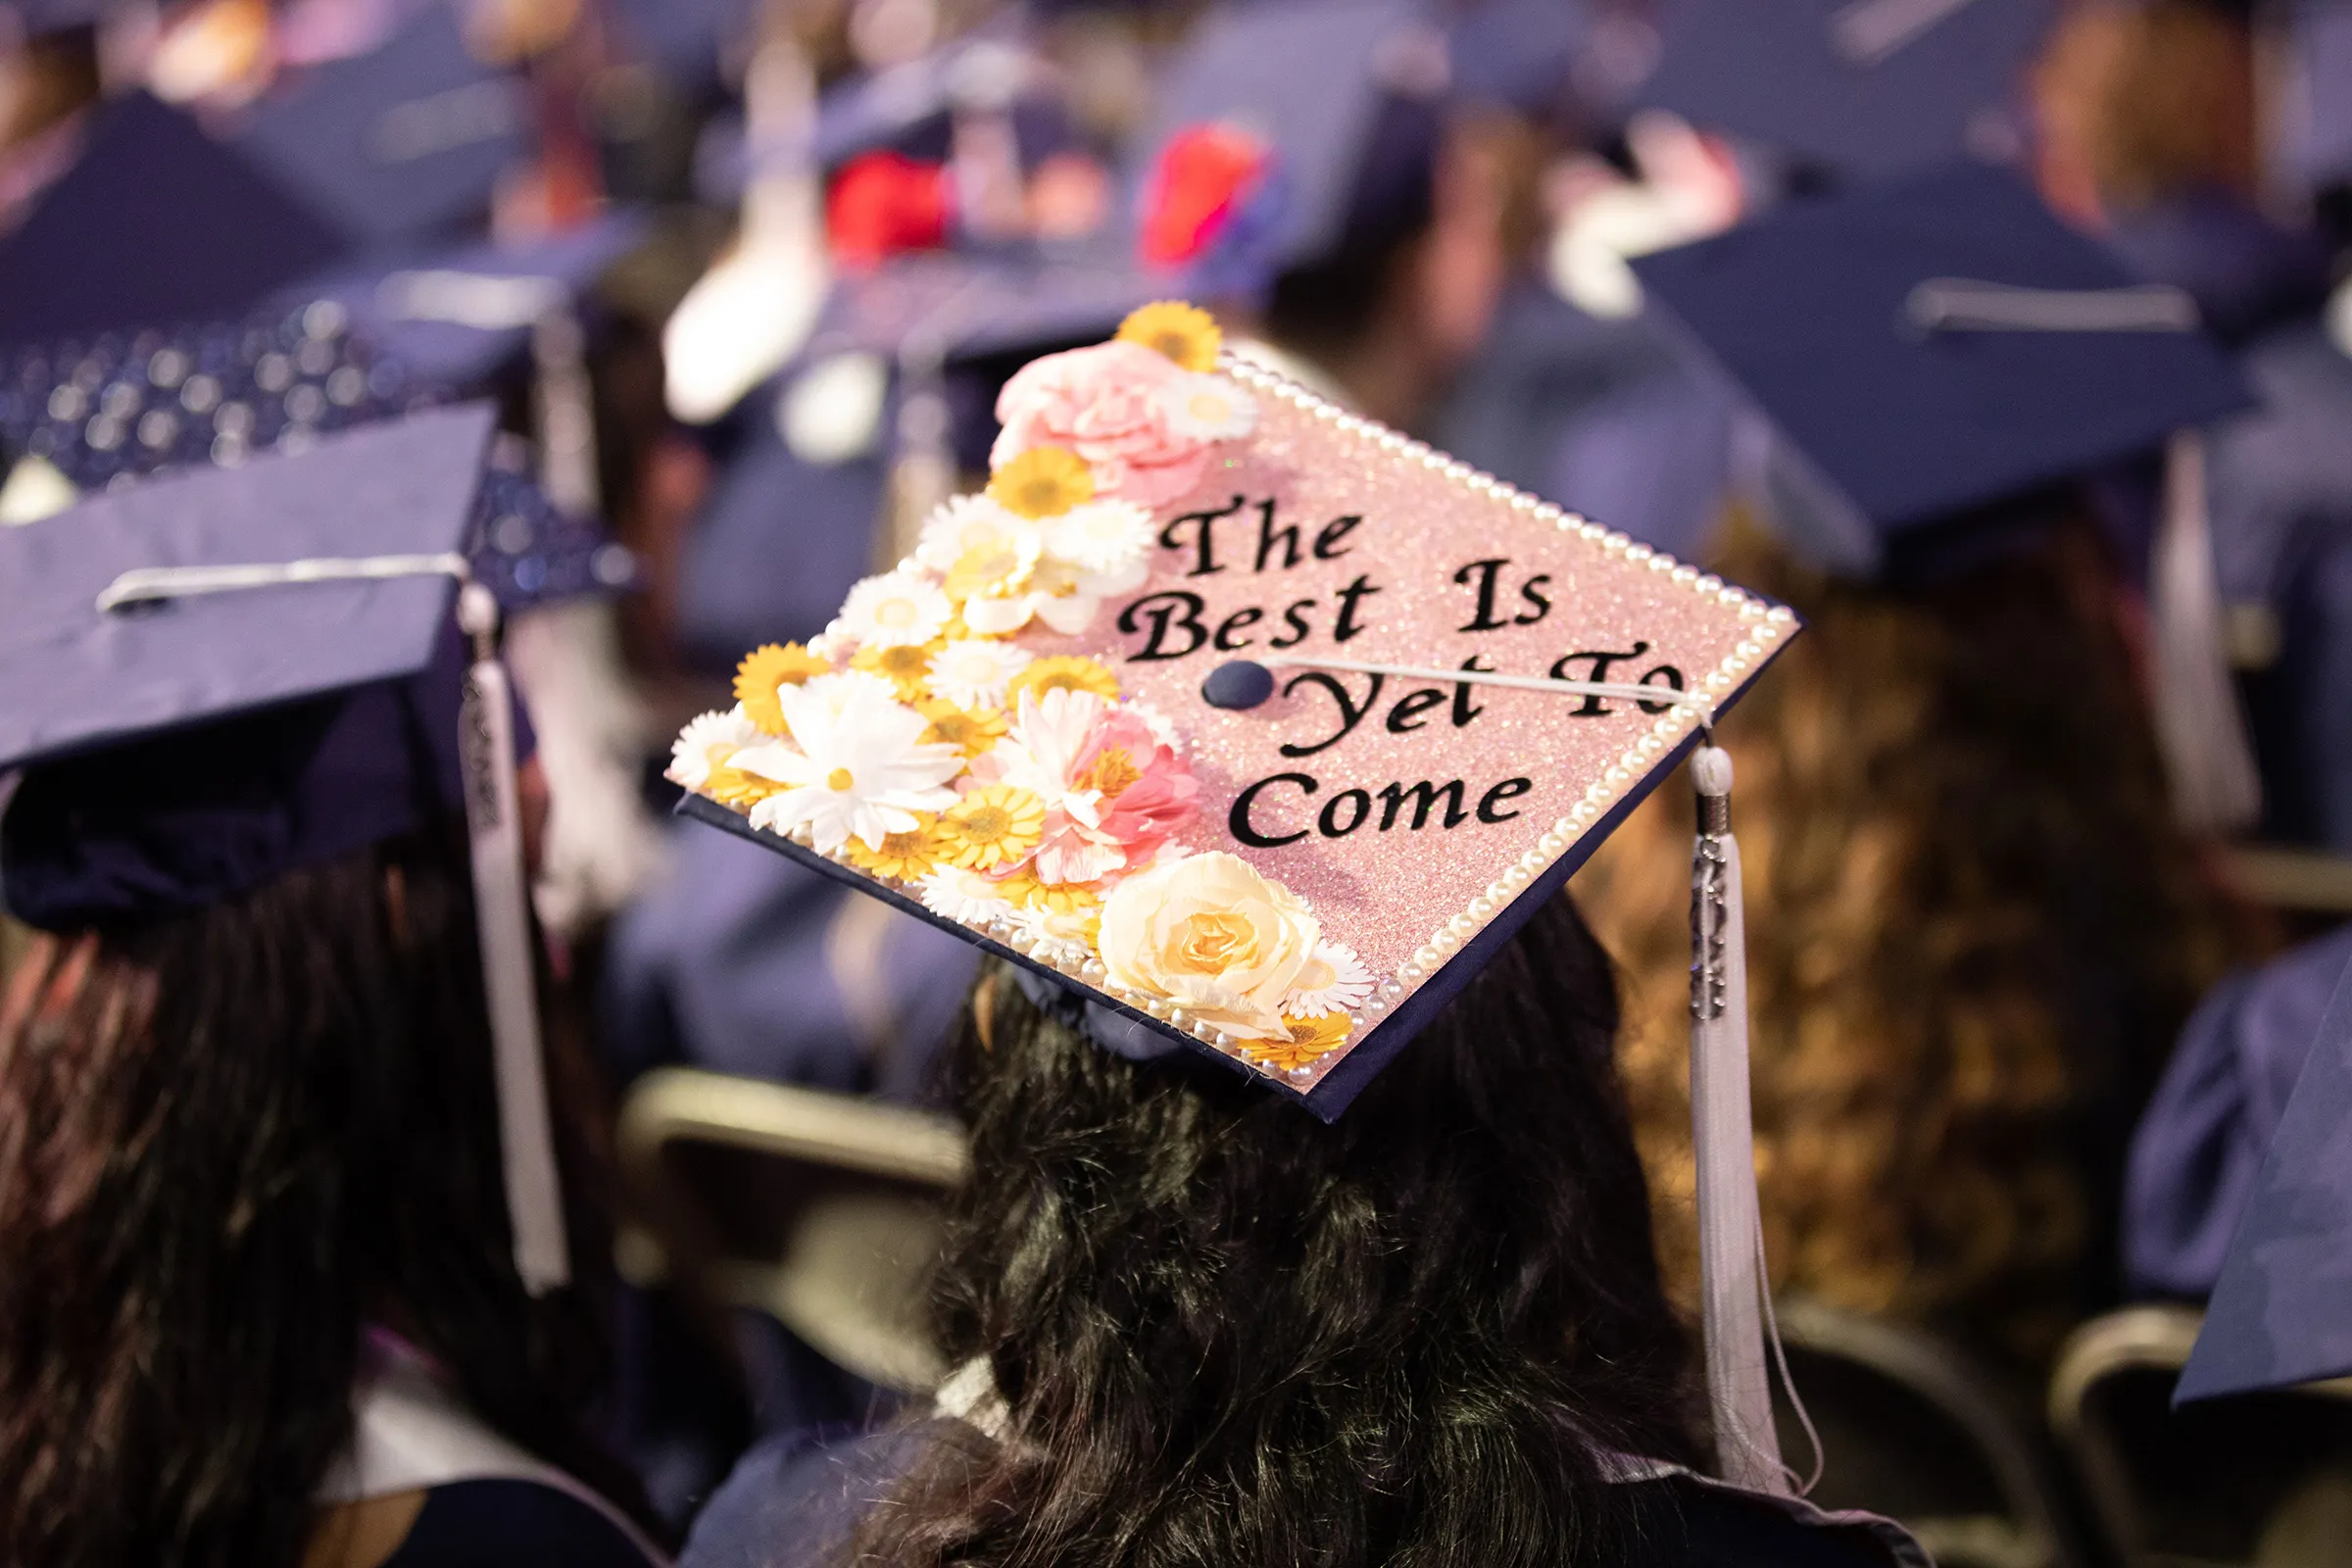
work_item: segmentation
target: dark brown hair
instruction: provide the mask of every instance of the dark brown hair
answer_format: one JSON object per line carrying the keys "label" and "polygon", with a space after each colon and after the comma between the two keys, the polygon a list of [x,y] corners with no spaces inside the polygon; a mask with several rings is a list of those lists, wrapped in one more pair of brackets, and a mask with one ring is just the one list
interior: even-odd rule
{"label": "dark brown hair", "polygon": [[[0,991],[0,1559],[21,1568],[111,1562],[276,1568],[298,1562],[316,1520],[312,1496],[352,1430],[350,1399],[368,1324],[388,1326],[436,1358],[479,1415],[539,1454],[605,1488],[620,1484],[576,1425],[581,1394],[601,1362],[602,1339],[582,1290],[533,1301],[511,1264],[487,1028],[462,834],[382,845],[190,914],[134,926],[33,938]],[[606,1255],[587,1217],[585,1150],[574,1135],[564,1150],[577,1260]],[[579,1063],[557,1052],[556,1081],[576,1092]]]}
{"label": "dark brown hair", "polygon": [[853,1543],[852,1561],[1084,1567],[1144,1562],[1547,1565],[1612,1559],[1617,1490],[1601,1482],[1605,1449],[1694,1461],[1700,1450],[1686,1337],[1661,1297],[1642,1182],[1611,1058],[1617,1008],[1606,960],[1566,900],[1552,899],[1334,1125],[1213,1064],[1124,1061],[1035,1006],[998,970],[976,993],[994,1027],[965,1032],[956,1057],[976,1174],[958,1200],[941,1280],[941,1335],[952,1360],[986,1358],[1011,1413],[1007,1442],[936,1447]]}
{"label": "dark brown hair", "polygon": [[[2074,1319],[2111,1298],[2114,1187],[2132,1118],[2190,1005],[2238,950],[2239,936],[2199,848],[2173,824],[2124,592],[2103,537],[2079,503],[2036,543],[1901,587],[1835,579],[1799,566],[1751,524],[1735,525],[1716,560],[1728,576],[1790,602],[1808,626],[1720,729],[1737,768],[1734,814],[1744,859],[1754,1104],[1768,1249],[1777,1281],[1847,1306],[1928,1321],[2027,1364],[2046,1356]],[[1687,980],[1690,794],[1679,778],[1634,814],[1573,886],[1629,979],[1625,1067],[1643,1153],[1660,1188],[1661,1250],[1673,1266],[1694,1256],[1689,1160]],[[1675,1294],[1695,1295],[1685,1265]]]}

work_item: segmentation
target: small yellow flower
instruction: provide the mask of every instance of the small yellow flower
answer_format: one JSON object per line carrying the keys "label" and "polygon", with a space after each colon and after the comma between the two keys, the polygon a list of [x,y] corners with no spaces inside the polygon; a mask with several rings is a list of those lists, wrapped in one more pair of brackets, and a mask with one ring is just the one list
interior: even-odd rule
{"label": "small yellow flower", "polygon": [[1156,351],[1185,369],[1205,373],[1214,368],[1221,343],[1221,333],[1213,318],[1204,311],[1182,301],[1159,301],[1140,307],[1123,320],[1116,337]]}
{"label": "small yellow flower", "polygon": [[1061,447],[1040,446],[1019,454],[995,471],[987,487],[990,496],[1014,514],[1034,520],[1058,515],[1094,499],[1093,477],[1086,462],[1075,453]]}
{"label": "small yellow flower", "polygon": [[973,547],[957,560],[946,574],[943,587],[950,600],[959,606],[973,597],[1010,597],[1027,587],[1040,562],[1035,542],[1001,540]]}
{"label": "small yellow flower", "polygon": [[933,819],[925,819],[920,827],[910,831],[886,835],[880,850],[870,849],[853,834],[845,847],[845,857],[853,866],[878,875],[910,882],[929,874],[940,865],[943,851]]}
{"label": "small yellow flower", "polygon": [[1312,1063],[1345,1044],[1352,1028],[1345,1013],[1335,1013],[1317,1018],[1283,1018],[1285,1036],[1273,1039],[1239,1041],[1239,1048],[1250,1061],[1277,1070],[1288,1070]]}
{"label": "small yellow flower", "polygon": [[775,693],[782,684],[800,685],[811,677],[832,672],[830,662],[799,643],[764,645],[746,656],[740,663],[733,684],[734,695],[753,723],[765,732],[779,736],[786,733],[786,724]]}
{"label": "small yellow flower", "polygon": [[1099,661],[1083,656],[1056,656],[1035,660],[1010,680],[1007,691],[1007,704],[1016,705],[1022,692],[1029,692],[1041,699],[1049,690],[1063,689],[1092,692],[1107,701],[1115,701],[1120,693],[1116,675]]}
{"label": "small yellow flower", "polygon": [[747,810],[760,801],[780,792],[788,786],[725,765],[711,768],[705,790],[712,799],[738,809]]}
{"label": "small yellow flower", "polygon": [[923,696],[927,688],[928,665],[933,656],[945,646],[942,641],[919,644],[870,645],[861,648],[851,659],[851,667],[881,675],[891,680],[902,700],[911,702]]}
{"label": "small yellow flower", "polygon": [[1035,793],[1012,785],[989,785],[965,795],[942,813],[938,825],[942,858],[959,867],[984,871],[1018,861],[1036,848],[1043,836],[1045,804]]}
{"label": "small yellow flower", "polygon": [[941,743],[958,746],[969,757],[978,757],[989,751],[1007,730],[1007,721],[1004,713],[994,710],[972,710],[939,700],[927,700],[914,703],[917,711],[930,721],[930,726],[920,738],[923,743]]}

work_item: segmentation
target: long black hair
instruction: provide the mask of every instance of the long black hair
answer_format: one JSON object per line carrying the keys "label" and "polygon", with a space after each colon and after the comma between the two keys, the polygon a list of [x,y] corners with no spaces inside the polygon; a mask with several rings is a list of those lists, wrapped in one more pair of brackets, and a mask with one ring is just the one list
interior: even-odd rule
{"label": "long black hair", "polygon": [[951,1360],[986,1359],[1009,1412],[1004,1442],[936,1446],[849,1544],[856,1562],[1092,1568],[1112,1563],[1537,1564],[1608,1560],[1622,1520],[1603,1478],[1609,1450],[1694,1463],[1702,1450],[1686,1336],[1661,1295],[1644,1184],[1611,1056],[1618,1010],[1608,961],[1566,898],[1551,900],[1333,1126],[1212,1064],[1128,1063],[1033,1005],[1001,973],[984,976],[956,1055],[960,1107],[972,1130],[975,1177],[959,1197],[939,1283],[940,1334]]}
{"label": "long black hair", "polygon": [[[484,1420],[598,1487],[625,1485],[578,1425],[581,1397],[603,1361],[603,1333],[583,1290],[531,1299],[511,1263],[488,1032],[462,829],[379,845],[190,914],[33,940],[0,990],[0,1559],[18,1568],[130,1562],[187,1568],[291,1568],[318,1523],[313,1494],[352,1430],[351,1396],[369,1325],[389,1327],[434,1357]],[[599,1257],[579,1120],[559,1117],[576,1260]],[[550,1066],[564,1102],[576,1103],[584,1062],[559,1049]]]}

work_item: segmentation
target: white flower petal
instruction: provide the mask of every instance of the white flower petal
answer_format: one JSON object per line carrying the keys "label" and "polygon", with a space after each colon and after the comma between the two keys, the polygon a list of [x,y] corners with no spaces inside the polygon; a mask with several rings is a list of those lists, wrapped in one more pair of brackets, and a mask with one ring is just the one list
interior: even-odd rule
{"label": "white flower petal", "polygon": [[918,564],[944,576],[969,550],[1006,538],[1034,538],[1038,531],[1035,523],[1011,512],[984,492],[953,497],[936,508],[922,525],[914,554]]}
{"label": "white flower petal", "polygon": [[847,631],[862,645],[891,646],[925,643],[937,636],[954,613],[954,608],[939,585],[910,572],[895,571],[859,580],[849,592],[838,618]]}
{"label": "white flower petal", "polygon": [[1352,1011],[1369,1000],[1375,987],[1374,977],[1352,949],[1346,945],[1327,941],[1318,943],[1283,1000],[1282,1010],[1286,1015],[1306,1018]]}
{"label": "white flower petal", "polygon": [[729,710],[707,712],[688,722],[674,742],[667,776],[682,787],[700,790],[708,784],[711,771],[740,750],[762,743],[765,739],[738,705]]}
{"label": "white flower petal", "polygon": [[1188,372],[1170,383],[1159,395],[1170,433],[1190,440],[1218,441],[1247,437],[1255,426],[1256,409],[1253,400],[1237,385],[1219,376]]}
{"label": "white flower petal", "polygon": [[1108,499],[1083,504],[1053,519],[1045,528],[1046,553],[1085,573],[1119,572],[1146,559],[1155,540],[1155,528],[1150,512],[1130,502]]}
{"label": "white flower petal", "polygon": [[950,642],[929,661],[925,684],[933,695],[967,709],[1004,707],[1008,681],[1032,661],[1033,655],[1016,645],[993,639],[974,638]]}

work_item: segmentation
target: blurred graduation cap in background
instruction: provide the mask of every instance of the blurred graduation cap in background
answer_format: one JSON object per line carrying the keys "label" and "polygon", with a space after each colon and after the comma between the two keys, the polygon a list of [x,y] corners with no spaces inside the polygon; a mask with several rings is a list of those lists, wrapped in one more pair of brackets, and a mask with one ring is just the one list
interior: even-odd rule
{"label": "blurred graduation cap in background", "polygon": [[333,222],[355,247],[446,232],[485,220],[499,180],[527,154],[531,131],[528,92],[519,75],[485,64],[471,52],[453,4],[431,0],[370,51],[314,66],[279,83],[242,115],[229,140]]}
{"label": "blurred graduation cap in background", "polygon": [[2282,1388],[2352,1373],[2352,967],[2343,967],[2254,1183],[2206,1310],[2205,1322],[2174,1393],[2175,1405],[2226,1395]]}
{"label": "blurred graduation cap in background", "polygon": [[1806,168],[1848,178],[1897,172],[1970,153],[1990,161],[2015,162],[2028,145],[2022,103],[2025,73],[2057,11],[2056,0],[1779,0],[1764,6],[1742,0],[1665,0],[1658,8],[1657,67],[1631,94],[1630,107],[1668,109],[1702,128],[1728,133]]}
{"label": "blurred graduation cap in background", "polygon": [[105,494],[46,523],[0,531],[0,676],[14,696],[0,714],[0,768],[24,770],[0,818],[0,902],[19,920],[56,930],[181,913],[449,818],[469,821],[517,1272],[535,1293],[566,1282],[569,1269],[544,1092],[514,765],[516,727],[496,648],[497,608],[465,561],[493,413],[482,406],[440,410],[326,438],[303,454],[273,454],[238,467],[193,469]]}
{"label": "blurred graduation cap in background", "polygon": [[1771,520],[1800,555],[1846,576],[1898,578],[1959,569],[2038,531],[2052,514],[2037,497],[2162,450],[2170,453],[2167,493],[2148,569],[2157,639],[2158,727],[2183,814],[2206,825],[2243,822],[2259,792],[2224,658],[2196,428],[2250,406],[2250,393],[2224,352],[2199,330],[2193,303],[2180,289],[2136,283],[2103,247],[2060,223],[2025,184],[2006,171],[1962,163],[1841,196],[1796,202],[1720,237],[1634,261],[1643,287],[1758,414],[1771,437],[1765,479]]}
{"label": "blurred graduation cap in background", "polygon": [[1266,4],[1220,7],[1201,21],[1167,68],[1134,179],[1138,219],[1136,255],[1170,289],[1199,298],[1248,298],[1263,291],[1279,273],[1376,246],[1383,235],[1412,227],[1425,216],[1448,70],[1446,38],[1415,6],[1398,0],[1270,0]]}
{"label": "blurred graduation cap in background", "polygon": [[238,314],[272,292],[350,254],[350,239],[307,201],[238,151],[216,140],[189,115],[135,92],[94,113],[77,160],[39,195],[18,228],[0,239],[0,347],[50,340],[131,324],[213,318]]}
{"label": "blurred graduation cap in background", "polygon": [[2136,1292],[2175,1298],[2203,1298],[2213,1293],[2286,1111],[2352,956],[2352,924],[2302,945],[2257,969],[2233,972],[2208,993],[2184,1027],[2133,1137],[2127,1173],[2123,1218],[2124,1258],[2128,1283]]}
{"label": "blurred graduation cap in background", "polygon": [[[451,387],[424,381],[348,327],[339,305],[317,301],[221,324],[101,334],[89,340],[32,347],[0,357],[0,461],[8,479],[0,489],[0,526],[39,523],[96,494],[181,467],[230,466],[273,452],[300,453],[344,429],[381,423],[449,400]],[[587,513],[559,507],[525,473],[520,444],[501,439],[483,470],[476,514],[466,545],[477,579],[490,585],[507,611],[623,591],[636,580],[636,562]]]}

